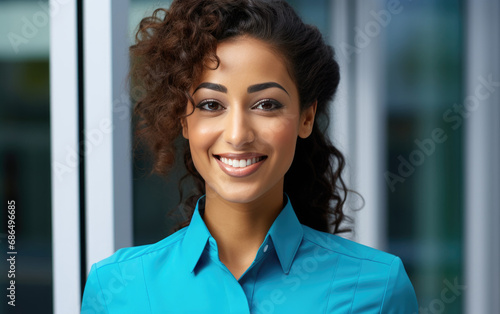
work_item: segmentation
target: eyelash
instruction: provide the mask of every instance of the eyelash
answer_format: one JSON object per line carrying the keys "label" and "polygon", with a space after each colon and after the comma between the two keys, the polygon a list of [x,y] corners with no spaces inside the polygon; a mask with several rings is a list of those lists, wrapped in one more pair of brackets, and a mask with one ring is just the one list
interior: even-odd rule
{"label": "eyelash", "polygon": [[[269,112],[277,110],[282,108],[283,106],[282,104],[275,100],[271,99],[263,99],[259,101],[252,107],[252,109],[263,104],[268,103],[274,105],[274,108],[270,109],[259,109],[261,110]],[[206,105],[211,104],[215,104],[225,109],[226,108],[222,106],[220,102],[214,99],[208,99],[200,102],[196,107],[197,108],[204,111],[213,112],[219,111],[220,109],[211,110],[209,109],[204,108]]]}

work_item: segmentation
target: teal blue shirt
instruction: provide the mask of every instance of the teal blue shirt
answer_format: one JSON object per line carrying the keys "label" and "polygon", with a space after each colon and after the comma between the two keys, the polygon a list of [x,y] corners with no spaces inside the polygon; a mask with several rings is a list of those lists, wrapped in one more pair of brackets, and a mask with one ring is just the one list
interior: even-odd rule
{"label": "teal blue shirt", "polygon": [[400,258],[328,233],[317,231],[300,223],[287,196],[286,205],[272,224],[251,265],[238,280],[232,274],[219,259],[217,243],[208,230],[202,218],[204,210],[204,195],[198,201],[190,225],[154,244],[117,250],[115,254],[93,265],[86,283],[82,305],[82,313],[278,313],[418,313],[415,293]]}

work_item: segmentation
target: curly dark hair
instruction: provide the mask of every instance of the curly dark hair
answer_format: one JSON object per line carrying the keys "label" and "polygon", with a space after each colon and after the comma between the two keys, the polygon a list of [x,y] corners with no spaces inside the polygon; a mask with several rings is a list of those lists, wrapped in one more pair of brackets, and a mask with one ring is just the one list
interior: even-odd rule
{"label": "curly dark hair", "polygon": [[[340,224],[351,219],[342,211],[348,191],[341,175],[345,165],[345,159],[342,154],[325,135],[329,120],[329,104],[336,92],[340,80],[339,67],[334,57],[333,49],[327,45],[316,27],[304,23],[289,4],[284,1],[244,0],[175,0],[168,9],[158,9],[149,17],[142,19],[136,35],[136,43],[129,48],[133,62],[130,73],[132,80],[142,85],[147,93],[135,104],[134,113],[138,118],[135,134],[139,142],[146,144],[154,158],[152,173],[167,174],[174,164],[176,152],[176,142],[184,140],[184,161],[187,171],[181,182],[190,177],[194,179],[196,189],[184,202],[183,206],[188,217],[192,217],[197,199],[204,194],[204,180],[194,166],[189,149],[188,141],[180,138],[182,128],[180,122],[185,113],[187,102],[192,100],[189,89],[211,62],[220,63],[216,50],[217,44],[227,39],[239,36],[249,36],[269,44],[284,58],[291,77],[298,89],[301,111],[317,102],[316,117],[311,135],[304,139],[298,138],[293,162],[285,176],[284,190],[289,196],[296,214],[301,223],[319,231],[338,233],[352,230]],[[189,219],[178,224],[175,231],[190,224]],[[183,193],[180,183],[179,188],[182,203]]]}

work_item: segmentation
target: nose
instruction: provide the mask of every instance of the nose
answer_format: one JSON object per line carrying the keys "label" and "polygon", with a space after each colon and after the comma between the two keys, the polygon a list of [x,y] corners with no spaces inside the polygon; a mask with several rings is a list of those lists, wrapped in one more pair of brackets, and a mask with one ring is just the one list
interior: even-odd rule
{"label": "nose", "polygon": [[245,111],[245,109],[239,108],[236,106],[232,106],[227,115],[224,127],[224,140],[231,145],[236,148],[241,148],[248,144],[252,143],[255,139],[255,130],[253,126],[252,127],[252,122],[249,116]]}

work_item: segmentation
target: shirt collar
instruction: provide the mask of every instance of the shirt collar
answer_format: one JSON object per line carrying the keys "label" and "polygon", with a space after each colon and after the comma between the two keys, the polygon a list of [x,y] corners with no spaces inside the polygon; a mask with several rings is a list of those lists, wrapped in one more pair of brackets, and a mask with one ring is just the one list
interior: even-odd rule
{"label": "shirt collar", "polygon": [[[288,195],[284,193],[286,200],[286,204],[270,228],[265,238],[264,243],[270,237],[284,273],[288,275],[291,265],[301,243],[303,235],[303,229],[293,209]],[[205,194],[198,199],[190,224],[188,227],[182,243],[182,249],[186,264],[190,272],[193,272],[201,257],[208,240],[212,237],[201,216],[204,210]]]}

